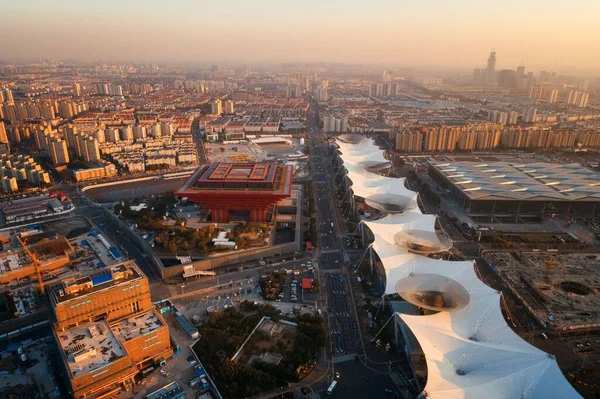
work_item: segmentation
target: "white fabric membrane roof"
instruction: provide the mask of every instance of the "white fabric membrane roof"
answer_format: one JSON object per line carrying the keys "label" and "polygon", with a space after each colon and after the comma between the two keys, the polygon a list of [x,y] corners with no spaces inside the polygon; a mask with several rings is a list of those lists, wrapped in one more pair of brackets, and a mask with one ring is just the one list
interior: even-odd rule
{"label": "white fabric membrane roof", "polygon": [[[431,232],[426,238],[435,244],[435,223],[437,215],[423,215],[417,205],[399,214],[390,214],[378,220],[363,222],[375,236],[372,246],[383,263],[386,275],[385,294],[399,293],[404,299],[413,304],[438,311],[434,314],[421,316],[399,314],[417,338],[426,357],[428,376],[423,396],[436,399],[577,398],[581,397],[564,377],[554,357],[536,348],[522,339],[507,325],[500,308],[500,294],[482,282],[476,274],[473,261],[449,261],[433,259],[410,251],[397,243],[399,234],[404,241],[411,241],[411,233],[415,243],[422,243],[423,237],[419,232]],[[408,197],[416,201],[416,194],[405,187],[403,179],[380,176],[365,170],[366,161],[383,159],[382,151],[368,138],[353,144],[337,141],[354,195],[364,198],[387,194],[386,201],[404,201]]]}

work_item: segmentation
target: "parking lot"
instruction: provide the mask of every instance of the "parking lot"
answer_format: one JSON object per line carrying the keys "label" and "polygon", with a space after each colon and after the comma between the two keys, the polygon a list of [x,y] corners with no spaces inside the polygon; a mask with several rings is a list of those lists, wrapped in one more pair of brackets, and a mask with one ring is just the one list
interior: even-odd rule
{"label": "parking lot", "polygon": [[286,274],[286,269],[275,269],[272,273],[285,274],[285,280],[281,290],[275,301],[269,300],[264,300],[259,283],[259,277],[254,273],[248,274],[244,280],[233,282],[230,285],[203,295],[173,300],[173,302],[179,310],[191,320],[200,321],[208,317],[209,313],[221,311],[244,301],[257,302],[271,305],[285,313],[292,313],[294,306],[299,305],[303,311],[312,312],[316,309],[316,303],[319,294],[311,290],[303,290],[301,286],[303,278],[311,278],[314,284],[314,272],[312,260],[298,260],[296,276],[289,268],[291,274]]}
{"label": "parking lot", "polygon": [[260,293],[260,288],[254,284],[254,279],[252,279],[252,283],[248,283],[249,279],[241,286],[237,283],[228,289],[218,290],[204,296],[174,300],[173,302],[179,310],[191,320],[201,320],[207,317],[208,313],[213,311],[216,312],[221,311],[230,307],[237,303],[245,301],[262,301],[262,297]]}
{"label": "parking lot", "polygon": [[296,304],[314,304],[318,296],[311,290],[306,290],[302,289],[302,282],[304,278],[309,278],[313,283],[315,276],[313,266],[310,264],[301,264],[302,271],[297,274],[286,275],[285,281],[282,286],[282,290],[277,297],[276,302],[290,302]]}

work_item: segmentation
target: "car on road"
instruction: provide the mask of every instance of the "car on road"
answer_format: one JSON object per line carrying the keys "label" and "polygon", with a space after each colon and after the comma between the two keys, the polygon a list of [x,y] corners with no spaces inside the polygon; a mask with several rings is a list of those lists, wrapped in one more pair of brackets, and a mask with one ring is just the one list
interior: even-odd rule
{"label": "car on road", "polygon": [[336,379],[339,379],[340,377],[340,376],[339,372],[336,372],[335,375]]}
{"label": "car on road", "polygon": [[168,377],[169,375],[169,373],[164,370],[161,369],[160,372],[160,374],[164,376],[164,377]]}
{"label": "car on road", "polygon": [[383,392],[391,394],[392,392],[392,390],[387,388],[383,390],[385,391]]}

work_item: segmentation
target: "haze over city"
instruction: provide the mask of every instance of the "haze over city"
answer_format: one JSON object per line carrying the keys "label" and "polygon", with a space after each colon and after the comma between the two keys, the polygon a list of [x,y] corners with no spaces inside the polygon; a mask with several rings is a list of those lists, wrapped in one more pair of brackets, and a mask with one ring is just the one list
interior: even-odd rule
{"label": "haze over city", "polygon": [[345,0],[265,1],[133,0],[0,0],[0,398],[148,399],[600,399],[600,0]]}
{"label": "haze over city", "polygon": [[226,2],[160,1],[36,1],[4,1],[0,6],[0,57],[5,60],[47,58],[70,60],[107,60],[173,62],[278,62],[285,61],[316,62],[342,62],[366,64],[386,63],[394,65],[465,69],[484,61],[483,55],[493,48],[501,54],[497,68],[513,68],[522,62],[530,68],[552,70],[573,74],[592,74],[600,68],[600,24],[600,2],[594,0],[550,1],[537,0],[496,2],[467,0],[395,1],[317,1],[292,2],[268,0],[256,2],[236,0]]}

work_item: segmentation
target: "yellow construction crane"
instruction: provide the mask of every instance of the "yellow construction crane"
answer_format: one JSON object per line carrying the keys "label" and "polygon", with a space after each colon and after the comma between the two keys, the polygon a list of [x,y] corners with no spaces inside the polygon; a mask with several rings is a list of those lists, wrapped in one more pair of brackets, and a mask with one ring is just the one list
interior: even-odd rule
{"label": "yellow construction crane", "polygon": [[45,289],[44,284],[40,270],[41,266],[36,255],[26,246],[26,240],[24,240],[19,236],[15,237],[28,255],[29,255],[33,262],[38,281],[40,288],[41,295],[45,295]]}
{"label": "yellow construction crane", "polygon": [[547,262],[546,269],[546,274],[550,274],[552,270],[554,263],[555,259],[553,255],[551,255]]}

